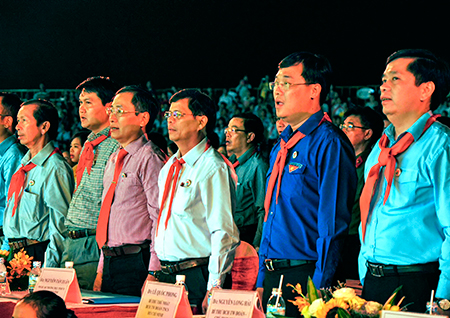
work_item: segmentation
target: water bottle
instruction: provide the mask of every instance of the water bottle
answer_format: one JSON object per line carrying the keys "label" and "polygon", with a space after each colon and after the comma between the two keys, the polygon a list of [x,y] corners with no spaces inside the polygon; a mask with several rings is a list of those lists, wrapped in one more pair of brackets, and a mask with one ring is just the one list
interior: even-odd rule
{"label": "water bottle", "polygon": [[176,281],[175,285],[185,286],[183,287],[185,288],[186,298],[188,295],[188,290],[187,286],[185,282],[185,275],[176,275]]}
{"label": "water bottle", "polygon": [[7,270],[5,264],[4,265],[5,261],[4,258],[0,258],[0,295],[2,295],[2,296],[6,294],[7,286]]}
{"label": "water bottle", "polygon": [[208,299],[207,302],[208,306],[209,306],[212,296],[212,289],[221,289],[221,280],[219,279],[214,279],[212,282],[212,288],[208,295]]}
{"label": "water bottle", "polygon": [[269,299],[267,304],[267,308],[266,317],[270,317],[275,318],[274,314],[285,316],[286,305],[284,300],[282,296],[282,293],[280,288],[273,288],[271,297]]}
{"label": "water bottle", "polygon": [[32,293],[33,292],[38,279],[41,273],[41,262],[39,261],[33,261],[33,267],[31,271],[30,270],[29,281],[29,285],[28,289],[29,293]]}

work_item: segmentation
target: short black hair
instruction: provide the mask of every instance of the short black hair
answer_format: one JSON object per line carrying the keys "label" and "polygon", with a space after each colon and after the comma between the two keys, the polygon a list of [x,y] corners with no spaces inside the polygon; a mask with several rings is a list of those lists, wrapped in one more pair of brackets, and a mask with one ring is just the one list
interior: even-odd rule
{"label": "short black hair", "polygon": [[384,129],[384,124],[382,116],[376,111],[369,107],[360,107],[356,106],[349,109],[344,115],[343,120],[350,116],[354,116],[359,117],[362,126],[368,128],[372,129],[372,135],[370,139],[369,138],[368,149],[372,147],[381,136]]}
{"label": "short black hair", "polygon": [[246,112],[244,113],[240,113],[235,115],[234,114],[232,118],[239,118],[243,119],[244,128],[246,132],[252,132],[256,135],[255,136],[254,140],[251,142],[257,145],[263,142],[264,140],[264,126],[260,118],[254,114],[250,112]]}
{"label": "short black hair", "polygon": [[128,92],[133,94],[132,103],[134,106],[136,111],[141,113],[144,112],[148,112],[150,116],[149,121],[146,126],[146,132],[147,134],[152,130],[154,122],[160,110],[160,107],[157,101],[151,92],[139,86],[135,85],[129,85],[131,86],[126,86],[117,91],[116,95],[123,93],[127,93]]}
{"label": "short black hair", "polygon": [[88,137],[90,133],[90,131],[86,130],[82,130],[77,132],[72,136],[71,141],[75,139],[75,138],[79,138],[81,142],[81,146],[83,146]]}
{"label": "short black hair", "polygon": [[33,113],[33,115],[37,122],[37,127],[46,121],[50,122],[50,127],[47,134],[48,134],[49,140],[56,140],[58,133],[59,118],[58,111],[54,105],[50,102],[46,100],[40,99],[35,99],[24,102],[21,106],[22,107],[30,105],[35,105],[37,106]]}
{"label": "short black hair", "polygon": [[64,300],[53,292],[45,290],[41,290],[28,294],[21,299],[21,302],[30,306],[35,310],[37,318],[72,317],[76,317],[71,310],[67,310]]}
{"label": "short black hair", "polygon": [[428,50],[422,49],[404,49],[393,53],[387,58],[386,65],[399,58],[410,58],[414,60],[408,65],[407,70],[415,76],[415,85],[418,86],[426,82],[433,82],[435,85],[435,90],[433,93],[431,98],[430,109],[434,110],[438,108],[440,104],[444,102],[450,90],[450,71],[448,63],[444,60],[438,57]]}
{"label": "short black hair", "polygon": [[0,97],[3,97],[1,104],[2,104],[4,110],[2,115],[11,116],[13,119],[12,130],[14,131],[17,124],[17,114],[19,110],[22,103],[22,101],[19,97],[18,95],[12,93],[4,92],[0,92]]}
{"label": "short black hair", "polygon": [[96,93],[102,102],[104,106],[108,103],[110,103],[115,95],[116,91],[120,88],[117,84],[115,84],[109,77],[98,76],[94,77],[90,77],[78,85],[76,89],[79,95],[83,91],[90,93]]}
{"label": "short black hair", "polygon": [[207,136],[211,135],[215,127],[217,106],[211,98],[197,89],[183,89],[173,95],[170,99],[169,104],[173,103],[183,99],[189,99],[188,107],[192,112],[194,116],[205,115],[208,119],[206,130]]}
{"label": "short black hair", "polygon": [[332,77],[332,71],[331,64],[325,56],[308,52],[297,52],[291,54],[282,60],[279,64],[279,68],[286,68],[300,64],[304,65],[303,66],[303,70],[301,75],[305,80],[309,84],[316,84],[316,83],[321,85],[320,102],[321,106],[325,101],[329,91]]}

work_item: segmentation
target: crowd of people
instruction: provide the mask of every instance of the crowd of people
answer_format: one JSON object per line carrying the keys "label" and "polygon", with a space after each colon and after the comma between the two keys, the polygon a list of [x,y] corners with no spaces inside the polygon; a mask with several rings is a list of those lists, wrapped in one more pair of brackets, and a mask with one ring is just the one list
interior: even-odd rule
{"label": "crowd of people", "polygon": [[[0,94],[0,166],[3,178],[1,196],[4,238],[1,253],[6,256],[22,248],[49,267],[62,267],[66,261],[73,261],[80,288],[139,296],[146,280],[175,283],[177,274],[185,275],[191,305],[200,311],[206,309],[208,293],[214,288],[232,286],[230,274],[237,249],[251,246],[258,252],[259,266],[255,285],[264,305],[283,274],[285,282],[306,287],[308,276],[320,288],[327,288],[339,281],[359,278],[363,284],[363,298],[384,303],[398,286],[404,285],[400,293],[411,303],[409,310],[423,312],[431,290],[435,290],[439,305],[444,312],[450,309],[450,206],[447,182],[450,178],[450,130],[445,116],[439,117],[437,113],[448,114],[447,94],[450,90],[450,70],[446,63],[427,50],[401,50],[387,59],[378,101],[372,94],[363,105],[355,105],[350,98],[343,102],[330,84],[331,66],[324,56],[306,52],[293,53],[281,61],[273,83],[265,76],[254,90],[244,76],[236,88],[222,91],[220,96],[194,89],[173,90],[158,96],[151,87],[125,86],[121,88],[108,77],[92,77],[84,81],[57,106],[40,97],[22,102],[17,96],[5,93]],[[286,316],[298,316],[299,312],[291,302],[287,302]],[[282,290],[286,300],[294,300],[295,296],[284,283]],[[69,144],[71,148],[65,160],[58,148]]]}

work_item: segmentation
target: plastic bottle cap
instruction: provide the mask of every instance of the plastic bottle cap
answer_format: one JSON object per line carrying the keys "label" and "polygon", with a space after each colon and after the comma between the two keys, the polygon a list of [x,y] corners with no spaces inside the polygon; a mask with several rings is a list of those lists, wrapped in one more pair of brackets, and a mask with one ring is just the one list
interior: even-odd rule
{"label": "plastic bottle cap", "polygon": [[185,275],[176,275],[176,281],[179,282],[177,281],[181,281],[185,282]]}
{"label": "plastic bottle cap", "polygon": [[74,264],[74,262],[72,261],[66,261],[65,264],[65,268],[73,268]]}

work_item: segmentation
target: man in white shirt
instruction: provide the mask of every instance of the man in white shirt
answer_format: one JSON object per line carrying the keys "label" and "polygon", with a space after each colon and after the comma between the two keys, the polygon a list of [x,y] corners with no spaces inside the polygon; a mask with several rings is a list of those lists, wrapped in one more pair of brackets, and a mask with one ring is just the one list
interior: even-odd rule
{"label": "man in white shirt", "polygon": [[[214,130],[216,108],[212,100],[206,95],[197,90],[190,89],[178,92],[170,99],[170,110],[165,113],[170,140],[176,143],[179,149],[169,160],[160,172],[159,181],[160,214],[158,219],[155,242],[155,250],[161,262],[161,271],[158,276],[160,281],[174,283],[177,274],[186,275],[186,284],[189,290],[189,301],[198,311],[211,288],[218,284],[222,285],[226,274],[230,271],[234,258],[235,249],[239,243],[239,234],[233,219],[236,197],[236,185],[233,179],[234,171],[219,153],[210,146],[207,135]],[[149,279],[154,279],[153,273],[149,273]]]}

